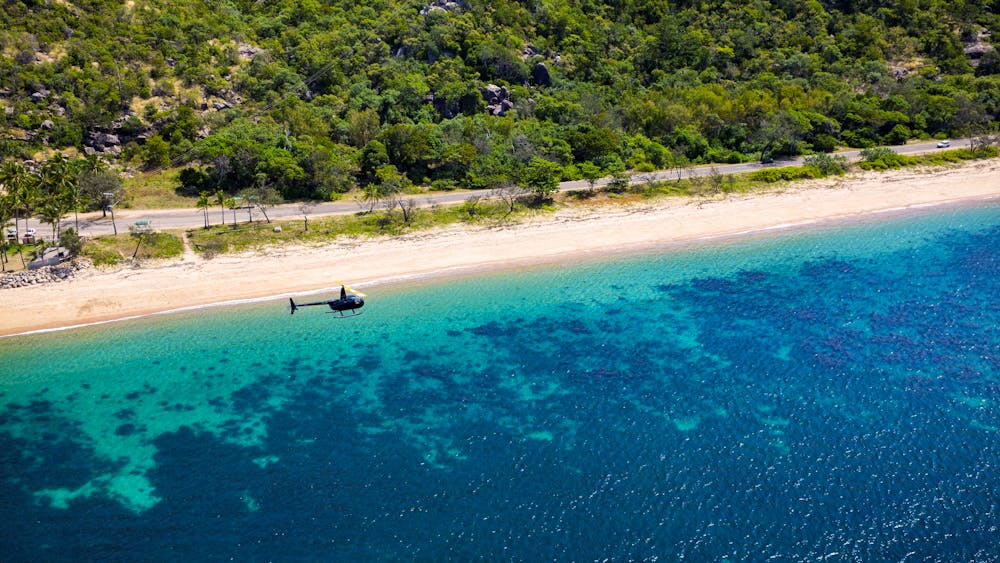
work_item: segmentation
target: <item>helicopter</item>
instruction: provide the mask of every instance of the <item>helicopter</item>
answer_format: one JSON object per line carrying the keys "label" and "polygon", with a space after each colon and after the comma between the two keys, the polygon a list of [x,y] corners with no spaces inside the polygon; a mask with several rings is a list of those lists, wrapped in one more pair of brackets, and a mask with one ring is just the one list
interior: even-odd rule
{"label": "helicopter", "polygon": [[[290,314],[293,314],[301,307],[321,305],[326,305],[334,312],[340,313],[340,317],[351,317],[360,315],[362,313],[356,310],[364,306],[364,299],[366,295],[350,288],[345,285],[341,285],[340,298],[313,302],[296,304],[292,298],[289,298],[290,304]],[[352,313],[345,316],[344,311],[349,311]]]}

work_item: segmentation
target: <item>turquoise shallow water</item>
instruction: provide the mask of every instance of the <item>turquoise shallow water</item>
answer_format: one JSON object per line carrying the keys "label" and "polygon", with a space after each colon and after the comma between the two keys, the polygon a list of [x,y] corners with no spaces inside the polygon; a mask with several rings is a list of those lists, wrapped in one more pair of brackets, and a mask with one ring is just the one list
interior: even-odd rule
{"label": "turquoise shallow water", "polygon": [[0,341],[0,517],[3,560],[113,559],[532,560],[651,559],[672,560],[1000,560],[1000,380],[1000,205],[938,210],[873,221],[554,267],[388,289],[370,288],[365,315],[344,321],[314,309],[289,316],[285,301],[209,309]]}

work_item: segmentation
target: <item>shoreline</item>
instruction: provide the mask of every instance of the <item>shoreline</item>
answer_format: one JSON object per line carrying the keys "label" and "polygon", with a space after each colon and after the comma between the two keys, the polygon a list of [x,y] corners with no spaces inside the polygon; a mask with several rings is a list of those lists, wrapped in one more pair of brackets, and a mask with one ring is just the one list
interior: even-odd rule
{"label": "shoreline", "polygon": [[108,270],[90,269],[65,282],[0,290],[0,337],[55,331],[207,307],[274,300],[338,288],[340,279],[360,288],[394,286],[615,255],[634,255],[677,246],[746,238],[950,205],[975,205],[1000,200],[1000,160],[994,159],[941,169],[865,173],[804,183],[773,191],[708,198],[668,198],[652,202],[591,207],[579,205],[547,215],[499,226],[455,226],[415,232],[391,238],[339,239],[320,246],[283,247],[206,259],[187,254],[183,259]]}

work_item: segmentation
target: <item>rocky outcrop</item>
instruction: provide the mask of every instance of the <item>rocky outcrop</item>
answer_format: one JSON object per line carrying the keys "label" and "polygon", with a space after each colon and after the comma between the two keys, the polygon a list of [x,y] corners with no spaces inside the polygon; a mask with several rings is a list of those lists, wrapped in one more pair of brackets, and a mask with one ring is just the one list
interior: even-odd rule
{"label": "rocky outcrop", "polygon": [[240,58],[244,60],[250,60],[259,53],[263,53],[265,51],[263,49],[244,43],[238,43],[238,53]]}
{"label": "rocky outcrop", "polygon": [[420,10],[420,14],[425,16],[430,13],[436,11],[450,12],[457,11],[465,8],[464,2],[460,1],[446,0],[436,0]]}
{"label": "rocky outcrop", "polygon": [[[94,152],[118,155],[121,151],[121,140],[119,136],[113,133],[97,130],[92,130],[87,133],[87,137],[85,141],[85,149],[90,148]],[[92,154],[89,150],[87,154]]]}
{"label": "rocky outcrop", "polygon": [[966,55],[970,60],[970,64],[975,67],[986,53],[995,50],[993,46],[984,42],[978,42],[969,44],[964,47],[964,51]]}
{"label": "rocky outcrop", "polygon": [[545,87],[551,86],[552,82],[550,73],[547,66],[543,62],[538,62],[534,67],[532,71],[532,80],[534,84]]}
{"label": "rocky outcrop", "polygon": [[81,271],[90,267],[90,262],[78,259],[54,266],[41,268],[34,270],[13,272],[0,275],[0,289],[5,289],[38,285],[64,281],[74,277]]}
{"label": "rocky outcrop", "polygon": [[483,96],[487,106],[487,111],[493,115],[497,116],[501,116],[514,107],[509,92],[506,87],[490,84],[483,89]]}
{"label": "rocky outcrop", "polygon": [[965,54],[968,58],[970,63],[973,67],[977,67],[985,54],[994,50],[993,45],[989,43],[990,33],[985,30],[980,30],[975,36],[968,38],[963,38],[963,49]]}
{"label": "rocky outcrop", "polygon": [[86,132],[84,140],[84,150],[86,154],[97,154],[120,155],[123,146],[131,142],[142,144],[147,140],[149,131],[134,114],[127,114],[115,120],[109,127],[93,128]]}

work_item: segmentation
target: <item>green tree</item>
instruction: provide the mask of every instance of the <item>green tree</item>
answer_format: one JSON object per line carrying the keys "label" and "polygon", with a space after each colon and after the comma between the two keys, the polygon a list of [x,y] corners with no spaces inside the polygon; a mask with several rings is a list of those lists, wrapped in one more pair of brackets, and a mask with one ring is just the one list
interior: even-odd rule
{"label": "green tree", "polygon": [[106,167],[95,170],[87,168],[81,171],[77,179],[77,184],[82,197],[85,209],[101,208],[106,217],[106,206],[120,199],[124,191],[120,174],[115,170]]}
{"label": "green tree", "polygon": [[433,125],[429,124],[413,125],[396,124],[388,128],[380,137],[385,147],[389,162],[393,164],[414,182],[419,182],[426,176],[429,163],[437,153],[440,142]]}
{"label": "green tree", "polygon": [[392,196],[400,193],[409,183],[405,175],[401,174],[392,164],[386,164],[379,167],[376,173],[376,181],[366,185],[363,192],[365,200],[368,205],[368,213],[372,212],[378,204],[385,200],[391,200]]}
{"label": "green tree", "polygon": [[264,216],[267,223],[271,222],[267,213],[268,209],[282,202],[283,200],[281,193],[270,184],[269,177],[265,174],[258,174],[255,184],[250,188],[242,192],[243,196],[248,199],[250,204],[256,207]]}
{"label": "green tree", "polygon": [[532,191],[537,201],[547,201],[558,189],[561,171],[561,167],[557,164],[538,157],[533,157],[523,171],[520,180],[525,187]]}
{"label": "green tree", "polygon": [[200,167],[189,166],[180,170],[178,174],[178,179],[180,186],[177,191],[186,195],[199,193],[205,189],[210,183],[210,176],[208,172]]}
{"label": "green tree", "polygon": [[147,169],[152,169],[165,167],[170,164],[170,144],[159,135],[153,135],[146,141],[144,149],[143,163]]}
{"label": "green tree", "polygon": [[262,175],[267,178],[270,184],[285,198],[291,198],[306,197],[311,195],[305,187],[306,174],[296,158],[288,150],[281,148],[267,148],[259,153],[254,175],[251,186],[259,183],[259,179]]}
{"label": "green tree", "polygon": [[338,194],[346,193],[356,185],[356,180],[359,170],[357,160],[359,151],[346,145],[336,145],[330,148],[319,148],[311,152],[304,161],[304,168],[309,178],[309,182],[313,187],[312,197],[324,200],[332,199]]}
{"label": "green tree", "polygon": [[377,112],[372,108],[360,110],[349,110],[346,117],[348,132],[348,138],[351,144],[356,147],[365,147],[377,134],[380,128],[380,121]]}
{"label": "green tree", "polygon": [[976,76],[982,76],[1000,74],[1000,53],[995,49],[991,49],[982,54],[982,56],[976,69]]}
{"label": "green tree", "polygon": [[577,162],[587,161],[596,162],[613,154],[618,157],[621,144],[621,139],[617,132],[607,127],[595,127],[585,124],[577,127],[567,133],[566,140],[572,147],[573,155]]}
{"label": "green tree", "polygon": [[588,161],[579,164],[578,167],[583,178],[587,181],[590,193],[594,192],[596,181],[601,178],[602,172],[601,168]]}
{"label": "green tree", "polygon": [[359,175],[362,184],[368,184],[376,181],[376,171],[381,167],[389,163],[388,153],[384,144],[377,140],[373,140],[366,145],[362,151],[360,159],[360,166]]}
{"label": "green tree", "polygon": [[171,143],[177,143],[183,140],[191,140],[195,138],[199,125],[197,116],[192,108],[185,105],[176,108],[170,115],[163,119],[160,128],[163,137],[170,140]]}

